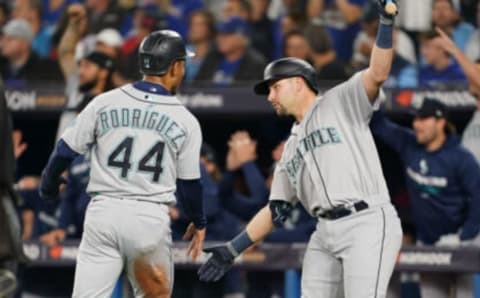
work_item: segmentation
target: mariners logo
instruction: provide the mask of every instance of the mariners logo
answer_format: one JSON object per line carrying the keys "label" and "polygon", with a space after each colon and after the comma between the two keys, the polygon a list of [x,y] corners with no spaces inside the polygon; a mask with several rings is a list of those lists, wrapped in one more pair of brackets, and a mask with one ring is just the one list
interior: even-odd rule
{"label": "mariners logo", "polygon": [[420,173],[423,175],[427,174],[428,170],[428,166],[426,160],[422,159],[420,162],[419,167],[420,165]]}
{"label": "mariners logo", "polygon": [[150,59],[149,57],[145,57],[143,60],[144,67],[148,69],[151,67]]}

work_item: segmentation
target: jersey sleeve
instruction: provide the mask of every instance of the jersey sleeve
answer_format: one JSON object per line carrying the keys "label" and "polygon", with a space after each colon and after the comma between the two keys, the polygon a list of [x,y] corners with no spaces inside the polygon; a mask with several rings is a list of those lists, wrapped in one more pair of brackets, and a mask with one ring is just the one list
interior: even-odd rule
{"label": "jersey sleeve", "polygon": [[356,125],[367,125],[377,104],[372,104],[368,98],[362,78],[362,72],[359,72],[354,75],[346,82],[335,88],[331,91],[336,92],[331,99],[334,103],[343,113],[347,120]]}
{"label": "jersey sleeve", "polygon": [[194,118],[193,124],[188,134],[188,136],[181,149],[178,156],[177,173],[177,178],[187,180],[196,179],[200,179],[200,150],[202,142],[202,133],[198,121]]}
{"label": "jersey sleeve", "polygon": [[71,126],[67,128],[64,132],[61,137],[70,148],[80,154],[84,154],[88,151],[89,145],[94,143],[95,139],[95,132],[97,120],[96,117],[97,117],[94,104],[95,100],[92,100],[78,116]]}
{"label": "jersey sleeve", "polygon": [[269,200],[277,200],[286,201],[295,204],[297,201],[296,194],[294,189],[289,181],[288,174],[281,160],[275,168],[271,189]]}

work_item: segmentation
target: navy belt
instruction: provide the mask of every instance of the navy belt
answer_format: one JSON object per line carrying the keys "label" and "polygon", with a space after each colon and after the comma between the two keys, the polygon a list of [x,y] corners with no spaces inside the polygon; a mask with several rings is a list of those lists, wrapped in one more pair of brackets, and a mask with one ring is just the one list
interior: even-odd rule
{"label": "navy belt", "polygon": [[352,214],[352,213],[361,211],[366,209],[370,206],[366,202],[362,200],[353,204],[353,206],[349,207],[344,206],[346,205],[335,207],[333,208],[322,212],[318,214],[317,215],[322,218],[330,220],[334,220],[345,217]]}

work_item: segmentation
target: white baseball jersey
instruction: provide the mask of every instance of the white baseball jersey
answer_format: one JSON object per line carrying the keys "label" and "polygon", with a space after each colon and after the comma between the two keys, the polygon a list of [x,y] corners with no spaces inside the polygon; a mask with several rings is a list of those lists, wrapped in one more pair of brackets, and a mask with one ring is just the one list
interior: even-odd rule
{"label": "white baseball jersey", "polygon": [[300,200],[307,210],[313,215],[322,210],[327,210],[337,206],[363,200],[372,205],[389,202],[389,196],[375,144],[369,128],[369,122],[374,108],[368,98],[359,72],[346,82],[330,90],[323,95],[318,97],[301,122],[294,125],[290,136],[286,143],[283,155],[275,170],[271,191],[270,200],[282,200],[294,203]]}
{"label": "white baseball jersey", "polygon": [[92,149],[90,180],[86,191],[92,196],[98,194],[126,198],[131,198],[168,203],[175,201],[176,179],[200,179],[199,159],[202,136],[198,121],[180,102],[175,96],[171,96],[157,85],[145,82],[138,82],[134,84],[129,84],[98,96],[79,114],[73,126],[65,131],[61,138],[73,149],[81,155]]}
{"label": "white baseball jersey", "polygon": [[478,161],[480,161],[480,110],[476,110],[472,118],[465,129],[462,138],[462,145],[466,148],[475,156]]}

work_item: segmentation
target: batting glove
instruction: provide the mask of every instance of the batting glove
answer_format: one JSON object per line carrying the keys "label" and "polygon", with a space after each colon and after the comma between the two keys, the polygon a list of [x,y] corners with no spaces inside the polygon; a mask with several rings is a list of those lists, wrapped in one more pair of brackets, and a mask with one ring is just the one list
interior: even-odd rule
{"label": "batting glove", "polygon": [[212,253],[206,263],[202,265],[198,271],[199,278],[201,281],[208,282],[214,281],[215,282],[222,278],[224,275],[233,265],[235,257],[231,249],[229,249],[228,244],[222,244],[224,245],[214,246],[209,248],[205,248],[203,251],[207,253]]}

